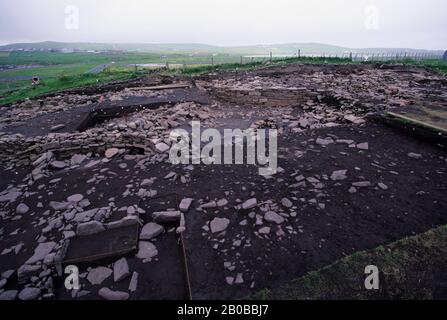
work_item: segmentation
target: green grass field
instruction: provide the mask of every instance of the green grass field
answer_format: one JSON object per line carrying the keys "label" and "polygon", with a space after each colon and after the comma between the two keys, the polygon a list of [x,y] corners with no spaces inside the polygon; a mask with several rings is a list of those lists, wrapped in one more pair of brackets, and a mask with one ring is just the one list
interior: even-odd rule
{"label": "green grass field", "polygon": [[[211,58],[210,54],[199,54],[193,55],[176,53],[165,56],[153,53],[120,53],[114,52],[109,54],[101,53],[61,53],[39,52],[0,52],[0,67],[13,66],[28,66],[25,68],[0,70],[0,105],[38,96],[44,94],[65,89],[132,78],[145,73],[141,68],[136,74],[134,64],[158,64],[163,65],[168,61],[171,66],[176,63],[177,67],[172,67],[169,73],[174,74],[178,73],[191,75],[222,70],[248,70],[258,68],[265,65],[269,58],[243,58],[240,65],[241,58],[239,54],[220,54]],[[273,64],[284,64],[297,62],[319,64],[326,63],[339,64],[362,63],[343,58],[302,58],[273,58]],[[447,62],[438,60],[427,60],[419,61],[405,60],[398,63],[428,67],[447,75]],[[110,71],[94,75],[86,73],[97,65],[114,62]],[[33,75],[41,78],[42,82],[37,88],[32,88],[30,79]],[[215,65],[211,64],[212,58]],[[386,63],[396,63],[391,61]]]}

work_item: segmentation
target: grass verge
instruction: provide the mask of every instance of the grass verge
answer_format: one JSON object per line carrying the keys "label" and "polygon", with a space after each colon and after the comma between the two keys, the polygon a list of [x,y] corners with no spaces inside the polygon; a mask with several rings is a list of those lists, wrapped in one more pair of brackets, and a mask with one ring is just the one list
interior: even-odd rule
{"label": "grass verge", "polygon": [[11,103],[29,98],[35,98],[42,95],[67,89],[91,86],[92,85],[102,84],[114,81],[122,81],[136,78],[140,74],[130,71],[113,71],[109,72],[103,72],[99,74],[87,74],[85,73],[68,75],[66,74],[60,74],[59,76],[45,79],[45,78],[41,80],[41,84],[35,87],[32,86],[28,80],[20,86],[12,89],[10,92],[3,92],[0,98],[0,105]]}
{"label": "grass verge", "polygon": [[[264,289],[248,299],[270,299],[293,300],[326,299],[376,299],[380,300],[397,299],[447,299],[447,226],[442,226],[422,234],[400,240],[391,244],[353,254],[317,271],[311,272],[276,289],[270,290]],[[368,265],[376,265],[380,272],[380,290],[365,290],[364,282],[367,275],[363,272]]]}

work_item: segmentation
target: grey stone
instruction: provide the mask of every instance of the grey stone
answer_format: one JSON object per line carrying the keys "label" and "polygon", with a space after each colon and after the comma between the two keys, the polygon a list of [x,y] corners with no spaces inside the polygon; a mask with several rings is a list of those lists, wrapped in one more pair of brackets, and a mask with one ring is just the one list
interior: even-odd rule
{"label": "grey stone", "polygon": [[155,223],[149,222],[151,223],[148,223],[143,227],[141,232],[140,235],[140,239],[143,240],[151,240],[151,239],[156,237],[164,232],[164,230],[163,226],[160,225]]}
{"label": "grey stone", "polygon": [[179,211],[168,211],[164,212],[156,212],[152,213],[153,220],[156,222],[160,223],[179,222],[181,217],[181,212]]}
{"label": "grey stone", "polygon": [[1,273],[1,277],[8,280],[14,273],[14,270],[12,269],[5,271]]}
{"label": "grey stone", "polygon": [[355,182],[351,184],[355,187],[367,187],[371,186],[371,183],[368,181],[362,181],[360,182]]}
{"label": "grey stone", "polygon": [[16,189],[12,189],[7,193],[0,196],[0,203],[3,202],[15,202],[22,194],[22,192],[21,192]]}
{"label": "grey stone", "polygon": [[421,159],[422,157],[422,155],[420,154],[415,153],[411,152],[412,153],[408,153],[408,157],[415,159]]}
{"label": "grey stone", "polygon": [[219,207],[223,207],[227,205],[228,204],[228,200],[226,199],[221,199],[217,201],[217,206]]}
{"label": "grey stone", "polygon": [[66,210],[69,206],[71,204],[64,202],[59,202],[51,201],[49,204],[49,205],[53,210],[58,211]]}
{"label": "grey stone", "polygon": [[31,277],[39,274],[42,268],[41,266],[35,265],[25,265],[27,264],[23,265],[17,270],[17,276],[19,280],[19,282],[22,282],[22,280],[25,280]]}
{"label": "grey stone", "polygon": [[283,223],[285,219],[283,217],[272,211],[270,211],[266,213],[265,212],[264,219],[269,222],[273,222],[277,224],[279,224]]}
{"label": "grey stone", "polygon": [[183,198],[179,206],[180,211],[185,212],[185,213],[188,212],[191,205],[193,201],[193,199],[191,198]]}
{"label": "grey stone", "polygon": [[7,290],[9,291],[4,291],[4,292],[0,294],[0,301],[11,300],[15,300],[17,298],[18,292],[17,290]]}
{"label": "grey stone", "polygon": [[139,244],[139,250],[136,256],[140,259],[151,259],[158,255],[158,251],[155,245],[150,242],[144,241],[140,241]]}
{"label": "grey stone", "polygon": [[366,141],[365,143],[356,144],[358,145],[356,147],[359,149],[363,150],[367,150],[369,149],[369,145]]}
{"label": "grey stone", "polygon": [[56,244],[55,242],[49,242],[45,243],[40,243],[36,248],[32,257],[29,258],[25,263],[30,265],[42,260],[55,248]]}
{"label": "grey stone", "polygon": [[60,124],[58,125],[52,126],[50,129],[50,131],[55,132],[53,131],[57,131],[66,127],[65,126],[64,124]]}
{"label": "grey stone", "polygon": [[80,154],[76,154],[71,157],[70,162],[73,165],[78,165],[80,164],[87,159],[87,156]]}
{"label": "grey stone", "polygon": [[125,292],[117,291],[113,291],[110,289],[105,287],[101,289],[100,289],[98,293],[98,295],[107,300],[126,300],[129,298],[129,294]]}
{"label": "grey stone", "polygon": [[229,219],[223,218],[214,218],[210,223],[210,229],[212,233],[216,233],[224,231],[228,226],[230,222]]}
{"label": "grey stone", "polygon": [[161,142],[161,143],[156,144],[155,147],[157,151],[157,152],[162,153],[166,152],[171,148],[166,144]]}
{"label": "grey stone", "polygon": [[37,299],[40,295],[41,294],[41,290],[39,288],[35,288],[27,287],[29,288],[25,288],[18,294],[18,298],[21,300],[27,301],[29,300],[33,300]]}
{"label": "grey stone", "polygon": [[133,272],[129,285],[129,291],[131,292],[135,292],[137,289],[138,284],[138,280],[139,274],[137,272]]}
{"label": "grey stone", "polygon": [[281,201],[282,205],[287,208],[291,208],[293,205],[293,203],[287,198],[283,198]]}
{"label": "grey stone", "polygon": [[330,178],[334,181],[339,181],[344,180],[348,177],[346,175],[348,170],[338,170],[333,172]]}
{"label": "grey stone", "polygon": [[209,209],[217,207],[217,203],[215,201],[211,201],[211,202],[206,203],[200,206],[200,208],[205,209]]}
{"label": "grey stone", "polygon": [[242,204],[242,209],[247,210],[251,209],[257,206],[257,200],[256,198],[252,198],[246,201]]}
{"label": "grey stone", "polygon": [[329,138],[325,139],[317,138],[316,143],[317,144],[322,146],[326,146],[330,144],[334,143],[333,139]]}
{"label": "grey stone", "polygon": [[117,148],[109,148],[111,149],[107,149],[105,153],[106,158],[110,159],[117,155],[119,153],[119,149]]}
{"label": "grey stone", "polygon": [[104,267],[98,267],[90,270],[88,274],[87,279],[92,285],[99,285],[113,273],[112,269]]}
{"label": "grey stone", "polygon": [[243,274],[242,273],[238,273],[237,275],[234,283],[237,284],[243,284],[244,282],[243,278]]}
{"label": "grey stone", "polygon": [[388,190],[388,186],[386,184],[382,183],[378,183],[378,186],[383,190]]}
{"label": "grey stone", "polygon": [[266,235],[270,233],[271,229],[270,227],[264,227],[258,230],[259,234],[261,234]]}
{"label": "grey stone", "polygon": [[113,266],[114,280],[114,282],[118,282],[126,278],[130,275],[129,268],[129,266],[126,258],[122,258],[115,262]]}
{"label": "grey stone", "polygon": [[29,210],[30,209],[26,204],[22,203],[18,205],[16,209],[16,213],[21,214],[26,214]]}
{"label": "grey stone", "polygon": [[63,161],[54,161],[50,163],[50,167],[54,169],[63,169],[67,167],[67,164]]}
{"label": "grey stone", "polygon": [[67,199],[68,202],[73,203],[77,203],[83,200],[84,198],[85,197],[81,194],[74,194],[76,195],[69,196]]}

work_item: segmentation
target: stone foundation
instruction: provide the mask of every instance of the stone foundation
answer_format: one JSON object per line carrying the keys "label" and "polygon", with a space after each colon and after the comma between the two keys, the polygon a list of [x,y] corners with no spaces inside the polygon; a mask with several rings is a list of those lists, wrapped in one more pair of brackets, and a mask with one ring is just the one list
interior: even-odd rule
{"label": "stone foundation", "polygon": [[313,100],[317,97],[318,93],[311,92],[305,88],[272,88],[250,89],[227,88],[221,87],[219,88],[211,88],[210,90],[211,94],[219,100],[240,105],[250,105],[270,107],[278,107],[298,105],[306,103],[309,100]]}

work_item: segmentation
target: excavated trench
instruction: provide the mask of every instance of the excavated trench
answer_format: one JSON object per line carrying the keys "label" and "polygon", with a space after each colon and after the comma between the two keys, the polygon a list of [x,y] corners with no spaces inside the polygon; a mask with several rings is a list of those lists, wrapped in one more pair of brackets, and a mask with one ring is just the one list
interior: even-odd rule
{"label": "excavated trench", "polygon": [[86,130],[111,119],[123,117],[127,115],[145,110],[154,110],[159,108],[159,107],[168,105],[172,107],[179,102],[170,102],[156,102],[144,105],[117,106],[96,109],[88,113],[77,127],[76,130],[82,132]]}

